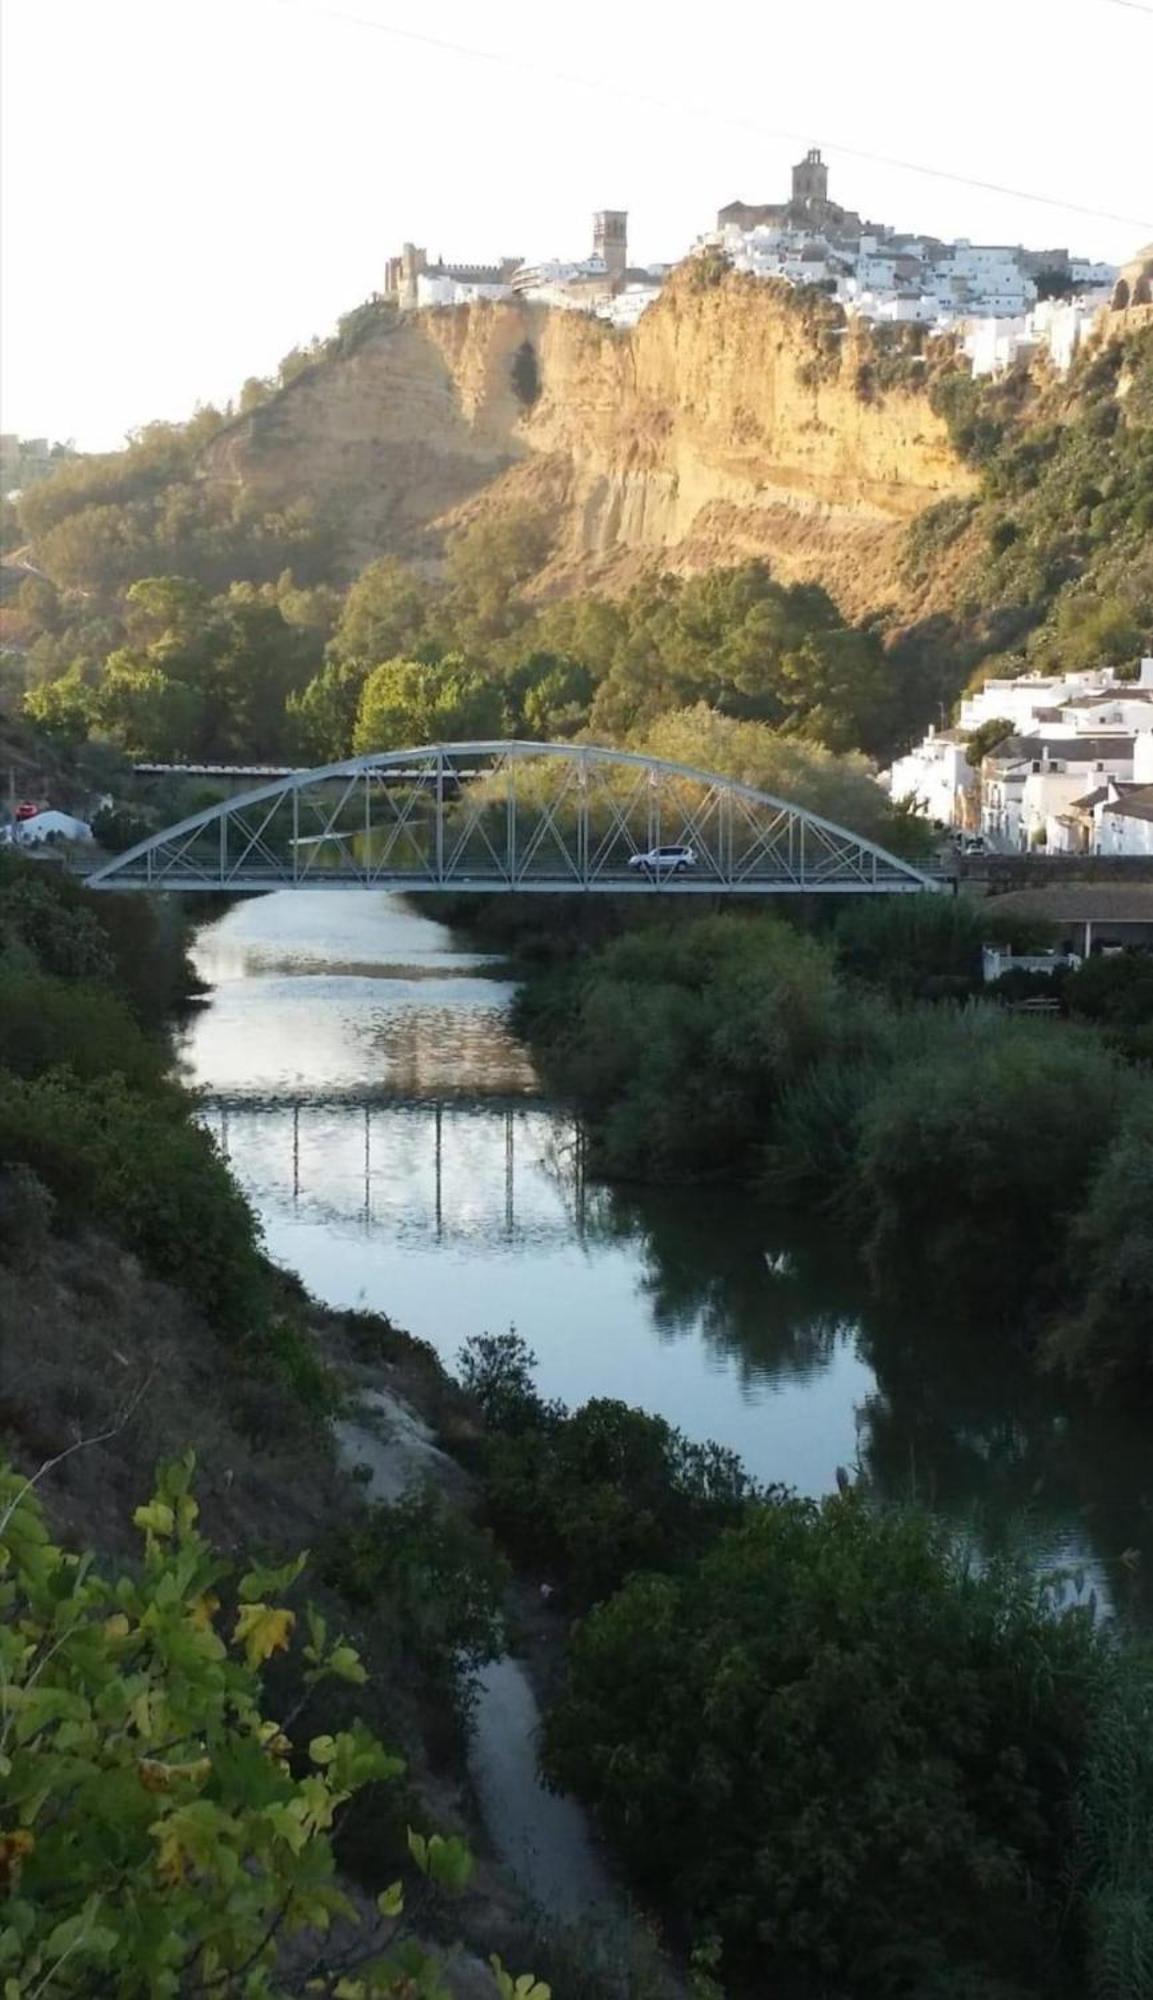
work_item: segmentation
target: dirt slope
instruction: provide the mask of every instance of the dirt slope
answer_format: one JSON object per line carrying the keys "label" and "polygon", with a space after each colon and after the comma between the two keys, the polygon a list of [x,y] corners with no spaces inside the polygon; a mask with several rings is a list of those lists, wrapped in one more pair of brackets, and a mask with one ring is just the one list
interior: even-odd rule
{"label": "dirt slope", "polygon": [[448,527],[472,512],[533,502],[553,515],[558,539],[545,588],[569,590],[592,581],[624,581],[646,563],[693,569],[763,554],[783,578],[820,577],[853,615],[892,602],[894,558],[906,523],[933,502],[970,492],[973,483],[912,369],[896,387],[878,390],[870,378],[870,334],[841,327],[824,301],[731,274],[713,283],[689,264],[630,333],[585,316],[512,302],[388,317],[343,354],[310,368],[267,404],[233,423],[206,449],[203,475],[285,503],[307,494],[339,523],[348,559],[358,565],[385,551],[434,562]]}

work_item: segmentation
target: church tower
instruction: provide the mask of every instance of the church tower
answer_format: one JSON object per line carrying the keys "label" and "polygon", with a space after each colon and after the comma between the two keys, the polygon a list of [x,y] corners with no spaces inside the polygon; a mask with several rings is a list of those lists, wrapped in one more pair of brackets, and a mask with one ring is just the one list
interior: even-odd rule
{"label": "church tower", "polygon": [[792,167],[792,188],[791,205],[797,208],[819,208],[828,204],[828,169],[822,158],[819,148],[811,148],[804,159]]}
{"label": "church tower", "polygon": [[623,281],[627,264],[627,211],[604,210],[594,213],[593,254],[603,260],[611,280]]}

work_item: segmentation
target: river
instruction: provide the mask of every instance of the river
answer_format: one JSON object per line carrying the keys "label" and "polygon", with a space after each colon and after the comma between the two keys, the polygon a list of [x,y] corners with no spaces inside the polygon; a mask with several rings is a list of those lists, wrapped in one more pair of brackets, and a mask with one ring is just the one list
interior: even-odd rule
{"label": "river", "polygon": [[662,1414],[692,1437],[730,1445],[758,1477],[816,1496],[831,1490],[842,1467],[890,1497],[916,1497],[950,1516],[986,1548],[1018,1536],[1042,1563],[1069,1565],[1107,1606],[1148,1612],[1153,1460],[1139,1426],[1056,1394],[974,1328],[971,1341],[898,1320],[871,1297],[853,1248],[835,1229],[777,1215],[741,1191],[614,1191],[588,1182],[575,1121],[540,1091],[529,1055],[506,1025],[511,990],[497,966],[384,892],[284,892],[241,903],[197,933],[193,961],[212,990],[182,1039],[185,1074],[203,1092],[203,1113],[262,1220],[268,1252],[332,1305],[370,1307],[431,1342],[450,1366],[469,1334],[515,1328],[536,1353],[540,1388],[573,1404],[595,1394],[620,1397]]}

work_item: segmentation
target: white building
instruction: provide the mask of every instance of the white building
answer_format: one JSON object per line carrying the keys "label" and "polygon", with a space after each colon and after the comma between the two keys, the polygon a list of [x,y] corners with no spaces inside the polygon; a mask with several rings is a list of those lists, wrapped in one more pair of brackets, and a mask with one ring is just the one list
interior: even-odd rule
{"label": "white building", "polygon": [[965,734],[997,718],[1007,720],[1017,734],[1029,734],[1043,722],[1048,730],[1061,723],[1065,710],[1083,698],[1109,697],[1125,703],[1143,690],[1153,696],[1153,657],[1141,661],[1136,681],[1121,681],[1111,668],[1079,670],[1061,674],[1030,674],[1012,678],[990,678],[978,689],[961,698],[956,725]]}
{"label": "white building", "polygon": [[967,321],[962,344],[975,376],[999,375],[1039,350],[1046,352],[1057,371],[1066,373],[1081,344],[1093,326],[1108,297],[1100,292],[1071,300],[1042,300],[1021,316],[1007,317],[992,314]]}
{"label": "white building", "polygon": [[613,297],[598,304],[595,309],[597,316],[619,328],[626,329],[635,326],[644,312],[660,295],[661,286],[657,285],[648,286],[637,284],[631,284]]}
{"label": "white building", "polygon": [[1122,737],[1053,738],[1048,736],[1012,737],[985,757],[981,773],[981,829],[1000,848],[1019,851],[1047,848],[1052,823],[1107,779],[1133,780],[1134,739]]}
{"label": "white building", "polygon": [[[1120,680],[1112,668],[992,679],[962,699],[954,728],[929,730],[921,742],[893,763],[888,779],[891,797],[934,822],[969,831],[978,827],[996,847],[1064,852],[1097,851],[1097,841],[1121,839],[1107,813],[1128,791],[1153,789],[1153,658],[1144,658],[1135,681]],[[1006,724],[1005,736],[986,753],[978,772],[969,764],[970,735],[995,720]],[[1143,841],[1145,834],[1128,830],[1124,837]]]}
{"label": "white building", "polygon": [[1153,785],[1143,787],[1111,786],[1110,796],[1096,804],[1093,809],[1095,832],[1094,851],[1102,855],[1128,856],[1153,859]]}
{"label": "white building", "polygon": [[510,298],[513,294],[512,285],[505,283],[477,283],[460,280],[447,273],[419,273],[415,281],[417,309],[448,307],[472,304],[482,300],[501,300]]}
{"label": "white building", "polygon": [[965,736],[958,730],[929,730],[922,742],[906,755],[893,761],[888,787],[894,804],[903,804],[934,823],[965,828],[975,821],[980,774],[969,761]]}

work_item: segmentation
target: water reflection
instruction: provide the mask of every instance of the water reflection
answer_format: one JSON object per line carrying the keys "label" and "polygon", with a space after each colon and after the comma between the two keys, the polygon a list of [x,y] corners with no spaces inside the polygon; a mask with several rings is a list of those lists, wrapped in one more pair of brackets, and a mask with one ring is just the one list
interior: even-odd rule
{"label": "water reflection", "polygon": [[1147,1615],[1153,1546],[1153,1469],[1145,1442],[1118,1417],[1070,1401],[975,1326],[968,1343],[883,1308],[869,1294],[858,1262],[833,1225],[806,1228],[733,1191],[615,1191],[587,1182],[580,1134],[567,1114],[541,1099],[528,1056],[507,1030],[508,989],[488,964],[388,895],[296,893],[239,906],[200,935],[197,964],[215,991],[185,1040],[187,1071],[205,1092],[204,1113],[261,1215],[270,1252],[333,1304],[377,1307],[432,1342],[450,1363],[469,1334],[516,1325],[538,1354],[543,1391],[573,1402],[613,1394],[661,1412],[695,1438],[713,1436],[737,1450],[756,1474],[816,1495],[831,1489],[839,1466],[855,1466],[883,1495],[923,1499],[992,1545],[1023,1521],[1039,1561],[1083,1563],[1106,1599]]}

